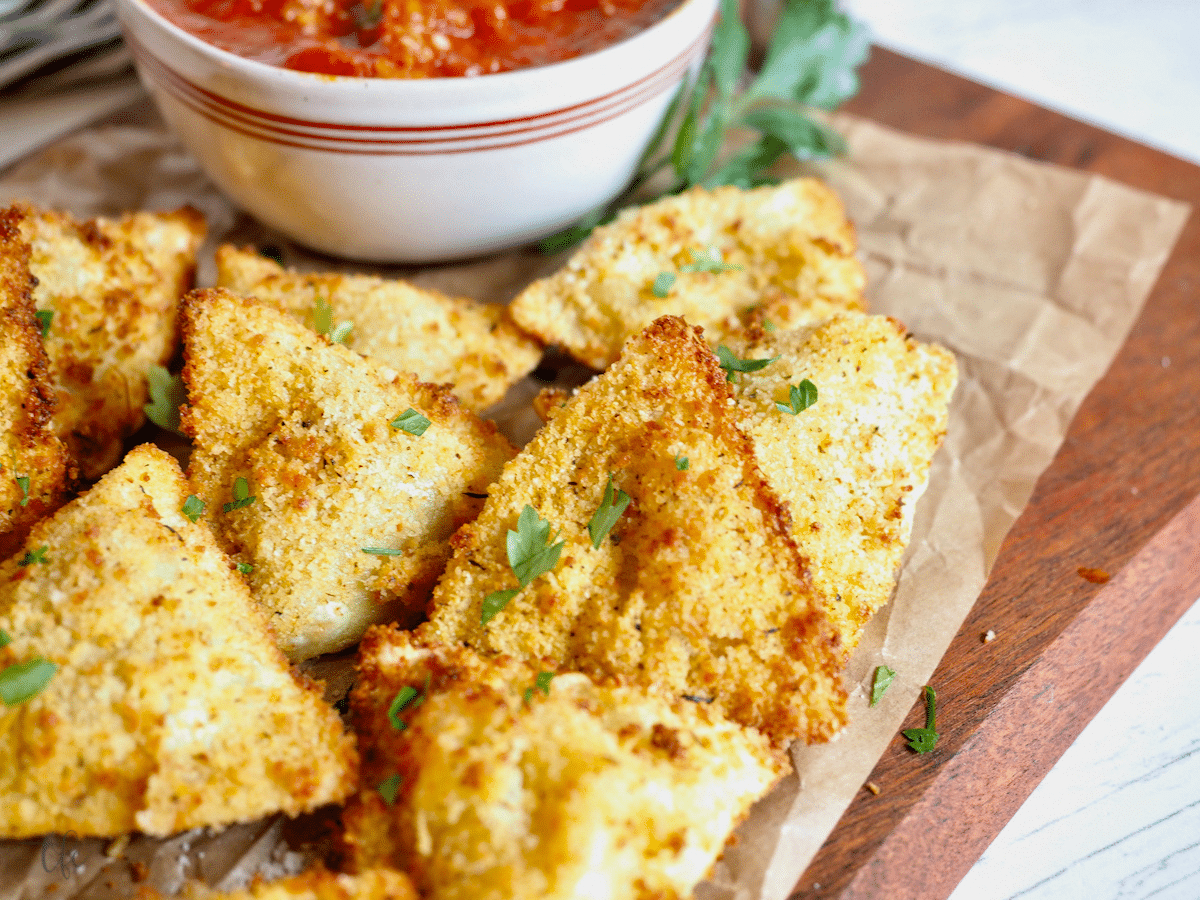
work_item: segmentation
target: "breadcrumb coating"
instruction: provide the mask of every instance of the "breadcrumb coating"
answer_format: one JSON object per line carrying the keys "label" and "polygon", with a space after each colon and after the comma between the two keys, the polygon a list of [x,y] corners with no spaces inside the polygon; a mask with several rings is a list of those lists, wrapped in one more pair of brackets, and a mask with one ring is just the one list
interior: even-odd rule
{"label": "breadcrumb coating", "polygon": [[[786,758],[755,731],[731,724],[710,706],[660,698],[635,688],[595,684],[581,674],[560,674],[550,679],[536,668],[502,658],[488,661],[463,648],[423,648],[395,628],[372,628],[364,639],[359,657],[360,678],[351,697],[353,718],[364,749],[363,790],[347,807],[345,848],[353,865],[405,864],[428,900],[494,900],[537,897],[543,900],[683,900],[709,871],[737,822],[787,768]],[[399,710],[392,708],[398,693],[406,689],[413,698]]]}
{"label": "breadcrumb coating", "polygon": [[48,375],[48,360],[41,340],[41,324],[35,316],[32,293],[35,283],[28,269],[29,248],[17,229],[22,214],[14,210],[0,211],[0,559],[9,555],[22,545],[30,526],[62,505],[75,472],[66,448],[49,425],[53,411],[53,388]]}
{"label": "breadcrumb coating", "polygon": [[[295,661],[344,648],[357,641],[369,623],[401,619],[412,625],[423,617],[427,597],[451,552],[449,536],[478,513],[488,487],[515,451],[494,426],[462,408],[447,391],[394,371],[315,334],[284,313],[217,288],[189,293],[183,304],[184,370],[189,403],[181,412],[182,428],[195,440],[188,471],[195,493],[208,504],[207,518],[227,552],[252,569],[247,577],[255,597],[270,610],[272,625],[285,652]],[[410,408],[430,421],[420,436],[392,424]],[[231,510],[239,477],[254,500]]]}
{"label": "breadcrumb coating", "polygon": [[189,882],[179,895],[186,900],[420,900],[409,878],[403,873],[394,869],[374,868],[355,874],[333,873],[321,866],[298,874],[269,882],[256,880],[244,889],[226,892],[216,890],[196,882]]}
{"label": "breadcrumb coating", "polygon": [[616,360],[625,341],[662,315],[677,315],[702,328],[714,345],[753,320],[764,316],[784,328],[821,321],[835,311],[863,309],[864,271],[855,256],[855,235],[836,194],[816,179],[798,179],[775,186],[747,190],[731,187],[696,189],[622,212],[610,225],[598,227],[561,270],[528,286],[509,306],[513,317],[522,328],[549,344],[557,344],[583,363],[600,370]]}
{"label": "breadcrumb coating", "polygon": [[[503,654],[601,678],[616,677],[674,696],[711,704],[739,723],[757,727],[777,741],[827,739],[844,723],[844,693],[839,680],[842,653],[791,537],[786,513],[761,475],[748,438],[737,426],[737,410],[723,371],[702,338],[678,318],[664,317],[629,342],[619,361],[576,392],[505,469],[478,519],[454,535],[454,555],[435,591],[422,638],[432,644],[465,644],[486,655]],[[481,613],[484,599],[494,592],[519,588],[505,546],[526,504],[532,506],[565,544],[556,568],[524,587],[485,626]],[[609,477],[632,501],[596,549],[587,526],[602,502]]]}
{"label": "breadcrumb coating", "polygon": [[[848,312],[820,325],[788,331],[754,330],[744,338],[730,338],[729,347],[739,358],[781,358],[759,371],[739,376],[734,386],[742,426],[754,441],[755,453],[769,483],[790,508],[794,541],[807,560],[816,594],[822,598],[848,652],[856,646],[864,624],[891,596],[911,531],[914,509],[927,484],[931,461],[947,430],[949,401],[958,376],[954,355],[941,347],[915,340],[897,320]],[[779,410],[777,403],[789,404],[791,387],[809,379],[819,392],[816,404],[794,415]]]}
{"label": "breadcrumb coating", "polygon": [[18,204],[21,233],[30,246],[29,271],[38,280],[33,297],[38,310],[54,313],[45,340],[57,402],[53,427],[69,447],[85,479],[96,479],[120,460],[126,439],[142,425],[148,393],[146,374],[151,364],[167,365],[177,348],[177,315],[180,296],[191,287],[198,248],[206,232],[202,214],[188,207],[169,213],[136,212],[114,219],[79,221],[66,214]]}
{"label": "breadcrumb coating", "polygon": [[0,626],[12,640],[0,650],[0,669],[42,657],[58,667],[42,691],[12,707],[0,704],[0,836],[11,838],[70,831],[83,836],[114,836],[133,831],[159,836],[202,826],[221,826],[282,811],[292,816],[344,798],[356,788],[357,754],[335,711],[323,701],[319,686],[293,673],[273,640],[262,613],[203,523],[192,523],[181,510],[189,490],[177,464],[165,451],[143,444],[91,490],[33,528],[24,547],[42,558],[36,562],[19,553],[0,565]]}
{"label": "breadcrumb coating", "polygon": [[288,313],[312,328],[318,299],[331,306],[333,323],[351,322],[353,326],[343,344],[399,371],[414,373],[423,382],[448,384],[463,405],[478,413],[502,399],[510,386],[534,369],[542,356],[540,344],[520,330],[511,320],[504,305],[483,303],[416,287],[405,282],[364,275],[296,274],[249,250],[225,245],[217,249],[218,286],[264,301]]}

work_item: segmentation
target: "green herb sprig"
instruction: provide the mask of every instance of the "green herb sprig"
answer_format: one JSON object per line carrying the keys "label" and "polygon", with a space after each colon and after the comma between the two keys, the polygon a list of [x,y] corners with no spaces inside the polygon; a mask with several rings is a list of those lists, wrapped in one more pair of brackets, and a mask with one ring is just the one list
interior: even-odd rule
{"label": "green herb sprig", "polygon": [[780,356],[770,358],[750,359],[742,359],[736,356],[729,348],[722,344],[718,346],[716,353],[720,367],[726,371],[727,382],[735,382],[737,373],[751,373],[762,369],[781,358]]}
{"label": "green herb sprig", "polygon": [[403,431],[414,436],[422,436],[431,424],[431,420],[414,409],[410,407],[389,423],[391,428]]}
{"label": "green herb sprig", "polygon": [[187,497],[182,505],[181,510],[182,514],[195,524],[204,513],[206,508],[206,503],[195,495],[193,494]]}
{"label": "green herb sprig", "polygon": [[322,297],[316,297],[313,310],[314,330],[319,334],[326,337],[333,343],[345,343],[353,327],[353,323],[349,321],[344,321],[334,326],[332,306]]}
{"label": "green herb sprig", "polygon": [[[554,544],[550,534],[550,522],[542,519],[531,505],[526,504],[519,516],[517,531],[507,531],[506,548],[509,563],[522,589],[541,575],[552,570],[558,562],[565,540]],[[486,625],[518,593],[520,589],[507,589],[490,593],[482,603],[481,624]]]}
{"label": "green herb sprig", "polygon": [[31,482],[30,476],[26,475],[24,476],[16,476],[15,481],[22,494],[22,498],[19,502],[20,507],[25,507],[29,503],[30,497],[29,493]]}
{"label": "green herb sprig", "polygon": [[[835,0],[785,0],[758,74],[743,91],[738,90],[749,56],[750,38],[738,15],[738,0],[723,0],[707,58],[696,79],[685,85],[671,103],[628,188],[605,207],[592,211],[572,227],[546,239],[540,245],[545,253],[566,249],[586,237],[596,226],[610,221],[621,207],[700,186],[736,185],[747,189],[772,182],[766,171],[787,153],[800,160],[823,159],[846,152],[843,138],[812,115],[814,109],[833,110],[859,91],[857,70],[868,57],[870,38],[865,25],[838,11]],[[723,140],[729,129],[756,132],[758,136],[724,162],[717,161]],[[669,174],[665,188],[650,192],[648,183],[663,172]]]}
{"label": "green herb sprig", "polygon": [[880,665],[875,670],[871,692],[871,696],[869,705],[873,707],[881,700],[885,692],[892,682],[896,674],[895,670],[885,665]]}
{"label": "green herb sprig", "polygon": [[908,747],[919,754],[932,751],[935,747],[940,734],[935,730],[936,696],[934,689],[930,686],[926,685],[923,689],[926,702],[926,723],[924,728],[905,729],[902,734],[908,741]]}
{"label": "green herb sprig", "polygon": [[172,374],[162,366],[152,364],[147,371],[147,379],[150,399],[149,403],[144,404],[143,409],[148,419],[160,428],[184,436],[180,428],[180,406],[186,403],[186,391],[182,378]]}
{"label": "green herb sprig", "polygon": [[26,567],[33,564],[46,564],[49,562],[46,557],[48,550],[48,545],[44,544],[33,550],[27,551],[18,562],[18,567]]}
{"label": "green herb sprig", "polygon": [[792,415],[797,415],[802,411],[812,406],[817,402],[818,394],[815,384],[808,379],[803,379],[798,386],[794,385],[789,385],[789,403],[782,403],[777,401],[775,405],[780,412]]}
{"label": "green herb sprig", "polygon": [[55,664],[40,657],[25,662],[11,665],[0,672],[0,698],[6,706],[11,707],[21,704],[35,696],[44,689],[58,669]]}
{"label": "green herb sprig", "polygon": [[40,324],[41,335],[43,339],[48,338],[50,331],[54,315],[54,310],[36,310],[35,315]]}
{"label": "green herb sprig", "polygon": [[631,502],[631,497],[623,491],[618,489],[614,492],[612,475],[610,473],[600,505],[589,522],[588,529],[594,549],[599,549],[605,538]]}
{"label": "green herb sprig", "polygon": [[541,690],[545,696],[549,696],[551,683],[554,677],[554,673],[547,671],[540,671],[535,677],[535,682],[534,686],[526,688],[523,695],[523,699],[526,704],[529,704],[533,697],[535,690]]}
{"label": "green herb sprig", "polygon": [[388,806],[393,806],[397,798],[402,781],[401,774],[395,773],[377,785],[377,791],[381,797]]}
{"label": "green herb sprig", "polygon": [[223,511],[227,513],[236,510],[241,509],[252,504],[257,500],[257,496],[250,494],[248,482],[246,478],[240,476],[235,479],[232,491],[232,501],[227,503],[223,504]]}

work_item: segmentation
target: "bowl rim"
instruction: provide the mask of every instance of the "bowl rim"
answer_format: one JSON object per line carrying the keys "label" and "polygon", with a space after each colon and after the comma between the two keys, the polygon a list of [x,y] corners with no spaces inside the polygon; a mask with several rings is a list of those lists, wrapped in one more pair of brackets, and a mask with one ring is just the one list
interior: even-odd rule
{"label": "bowl rim", "polygon": [[[644,58],[650,66],[658,60],[654,54],[639,52],[643,45],[651,46],[680,28],[680,22],[695,16],[696,25],[684,33],[689,43],[703,37],[719,16],[719,0],[681,0],[655,23],[627,37],[594,51],[554,63],[474,76],[443,76],[419,78],[389,78],[337,75],[299,71],[244,57],[208,42],[171,21],[144,0],[117,0],[118,13],[123,6],[133,10],[156,27],[198,53],[224,66],[243,71],[247,76],[276,83],[279,88],[301,91],[340,92],[346,89],[397,94],[431,95],[439,93],[461,93],[492,89],[501,92],[528,90],[547,80],[556,81],[572,80],[591,69],[617,72],[624,76],[630,75],[628,67],[615,64],[609,60]],[[712,6],[712,13],[704,16],[703,9]],[[123,16],[119,15],[123,28],[128,29]],[[708,49],[705,39],[704,55]]]}

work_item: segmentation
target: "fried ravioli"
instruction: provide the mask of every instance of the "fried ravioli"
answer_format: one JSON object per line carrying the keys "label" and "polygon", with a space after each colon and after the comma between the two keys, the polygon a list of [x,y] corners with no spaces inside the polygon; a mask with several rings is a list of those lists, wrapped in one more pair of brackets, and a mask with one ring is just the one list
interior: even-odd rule
{"label": "fried ravioli", "polygon": [[863,309],[864,271],[855,256],[855,235],[836,194],[816,179],[800,179],[747,191],[737,188],[697,189],[622,212],[612,224],[598,228],[561,270],[528,286],[509,306],[513,317],[522,328],[549,344],[559,345],[581,362],[601,370],[617,358],[625,341],[661,315],[677,315],[705,329],[705,336],[715,344],[750,321],[763,317],[783,328],[821,321],[835,311]]}
{"label": "fried ravioli", "polygon": [[[630,341],[618,362],[576,392],[505,469],[478,519],[454,535],[455,553],[435,591],[422,639],[434,644],[463,643],[486,655],[503,654],[601,678],[618,677],[673,697],[711,703],[737,722],[758,727],[777,741],[828,739],[845,720],[838,640],[810,586],[784,511],[760,473],[747,436],[736,427],[737,411],[724,373],[701,337],[678,318],[664,317]],[[549,524],[546,540],[564,542],[557,566],[522,588],[512,566],[510,547],[526,504]],[[610,487],[614,501],[622,491],[631,499],[597,547],[588,526]],[[497,613],[495,592],[515,592]],[[484,623],[485,597],[495,615]]]}
{"label": "fried ravioli", "polygon": [[246,888],[229,892],[220,891],[195,882],[186,884],[180,896],[185,900],[420,900],[411,881],[404,873],[393,869],[381,868],[369,869],[359,874],[333,873],[321,866],[298,874],[269,882],[256,879]]}
{"label": "fried ravioli", "polygon": [[22,240],[17,227],[21,213],[13,210],[0,212],[0,559],[11,554],[21,545],[31,525],[63,504],[74,471],[66,449],[49,425],[53,410],[53,389],[48,377],[48,364],[32,299],[34,281],[28,270],[28,245]]}
{"label": "fried ravioli", "polygon": [[40,658],[57,667],[41,691],[0,708],[0,836],[15,838],[54,832],[108,837],[136,830],[157,837],[201,826],[221,826],[281,811],[293,815],[343,799],[356,788],[357,754],[334,709],[323,702],[320,687],[294,674],[273,641],[264,616],[203,523],[193,523],[182,510],[189,489],[175,461],[163,451],[144,444],[82,496],[33,528],[21,553],[0,564],[0,627],[11,640],[0,651],[0,669],[31,665]]}
{"label": "fried ravioli", "polygon": [[447,384],[467,409],[479,412],[501,400],[510,386],[534,369],[542,355],[540,345],[514,325],[503,305],[483,303],[416,287],[403,281],[363,275],[299,274],[285,270],[270,259],[226,245],[217,250],[218,285],[246,296],[253,296],[288,313],[310,327],[315,327],[318,302],[327,303],[333,326],[346,322],[353,324],[344,341],[346,346],[398,370],[415,374],[421,381]]}
{"label": "fried ravioli", "polygon": [[475,517],[489,486],[514,450],[495,428],[464,409],[445,389],[421,383],[319,336],[287,315],[258,302],[219,289],[189,293],[183,304],[184,371],[189,404],[181,411],[182,428],[195,440],[188,472],[197,495],[208,504],[208,520],[227,551],[250,570],[247,577],[256,598],[268,608],[283,650],[296,661],[353,645],[371,622],[400,619],[413,624],[422,617],[428,594],[451,553],[449,538],[458,526]]}
{"label": "fried ravioli", "polygon": [[361,645],[358,682],[351,696],[352,717],[364,748],[363,791],[347,806],[345,845],[352,866],[405,865],[429,900],[494,900],[537,897],[543,900],[687,898],[712,866],[734,826],[787,768],[786,758],[756,732],[731,724],[708,705],[667,700],[630,687],[594,684],[580,673],[556,675],[506,659],[486,661],[462,647],[424,649],[395,628],[372,628]]}
{"label": "fried ravioli", "polygon": [[[787,331],[757,331],[747,338],[730,338],[729,348],[740,358],[780,358],[755,373],[739,375],[734,387],[743,428],[754,441],[756,455],[769,484],[790,507],[793,537],[801,553],[808,558],[814,589],[823,599],[848,653],[857,643],[864,623],[890,598],[911,530],[914,508],[927,483],[931,460],[947,429],[949,401],[957,379],[954,356],[939,346],[916,341],[893,318],[852,314],[841,314],[818,326]],[[817,389],[818,402],[794,415],[776,406],[791,404],[791,389],[807,378]]]}
{"label": "fried ravioli", "polygon": [[152,364],[167,365],[177,346],[177,315],[179,299],[191,285],[198,248],[205,230],[203,217],[190,207],[163,214],[140,212],[113,219],[78,221],[67,215],[18,204],[21,234],[30,246],[29,271],[38,280],[33,297],[38,310],[52,314],[45,341],[58,404],[52,424],[89,480],[99,477],[121,458],[125,440],[142,425],[148,393],[146,372]]}

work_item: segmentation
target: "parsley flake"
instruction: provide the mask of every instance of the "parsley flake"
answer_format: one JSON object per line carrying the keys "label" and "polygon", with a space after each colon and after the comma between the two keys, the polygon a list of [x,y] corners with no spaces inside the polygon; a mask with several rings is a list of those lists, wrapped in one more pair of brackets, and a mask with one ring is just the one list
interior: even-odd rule
{"label": "parsley flake", "polygon": [[36,310],[35,315],[40,324],[42,338],[46,339],[49,334],[54,314],[54,310]]}
{"label": "parsley flake", "polygon": [[735,382],[737,373],[751,373],[762,369],[781,358],[780,356],[758,359],[740,359],[728,348],[723,344],[718,347],[716,354],[719,360],[719,366],[727,372],[727,382]]}
{"label": "parsley flake", "polygon": [[935,728],[935,718],[936,696],[934,689],[930,686],[926,685],[923,689],[926,702],[926,723],[924,728],[905,729],[902,733],[907,740],[909,748],[920,754],[932,751],[935,747],[939,736]]}
{"label": "parsley flake", "polygon": [[185,500],[181,508],[181,512],[193,523],[197,522],[204,512],[206,508],[206,503],[193,494],[188,496]]}
{"label": "parsley flake", "polygon": [[2,629],[0,629],[0,648],[7,646],[11,641],[11,637]]}
{"label": "parsley flake", "polygon": [[688,457],[684,456],[679,456],[677,455],[674,460],[677,471],[688,471],[690,463]]}
{"label": "parsley flake", "polygon": [[48,545],[43,545],[34,550],[26,552],[18,563],[19,567],[26,567],[32,564],[47,564],[46,554],[48,550]]}
{"label": "parsley flake", "polygon": [[252,573],[254,569],[253,565],[239,561],[236,564],[236,568],[239,573],[244,575],[248,575]]}
{"label": "parsley flake", "polygon": [[540,671],[535,678],[535,687],[543,692],[548,697],[550,693],[550,686],[554,676],[554,672],[544,671]]}
{"label": "parsley flake", "polygon": [[380,556],[398,556],[403,555],[404,551],[400,549],[380,547],[361,547],[363,553]]}
{"label": "parsley flake", "polygon": [[896,673],[896,671],[885,665],[880,665],[875,670],[871,693],[871,697],[869,705],[872,707],[876,705],[892,682]]}
{"label": "parsley flake", "polygon": [[396,773],[386,779],[378,785],[377,790],[384,801],[389,807],[394,805],[402,782],[402,778],[400,774]]}
{"label": "parsley flake", "polygon": [[519,593],[519,589],[508,589],[491,592],[483,599],[481,614],[481,624],[485,625],[507,605],[509,601]]}
{"label": "parsley flake", "polygon": [[621,490],[617,490],[614,498],[613,477],[610,473],[600,505],[589,522],[588,529],[594,549],[599,549],[604,539],[631,502],[630,496]]}
{"label": "parsley flake", "polygon": [[700,252],[692,251],[693,262],[680,267],[680,272],[697,273],[709,273],[718,274],[730,271],[742,270],[743,266],[724,262],[716,249],[711,247]]}
{"label": "parsley flake", "polygon": [[243,477],[239,476],[235,480],[232,492],[233,501],[223,505],[223,511],[227,513],[251,505],[256,501],[257,497],[250,495],[248,481]]}
{"label": "parsley flake", "polygon": [[654,297],[663,298],[667,297],[671,289],[677,280],[677,276],[673,273],[664,271],[657,275],[652,285],[651,291]]}
{"label": "parsley flake", "polygon": [[406,729],[407,723],[399,717],[399,713],[421,696],[421,692],[411,686],[405,685],[396,694],[388,709],[388,717],[394,730],[402,731]]}
{"label": "parsley flake", "polygon": [[798,386],[793,385],[789,386],[789,400],[787,404],[779,402],[775,404],[778,411],[794,415],[814,405],[818,398],[817,389],[813,382],[808,379],[803,379]]}
{"label": "parsley flake", "polygon": [[143,406],[144,412],[149,420],[162,429],[182,435],[180,428],[180,406],[186,403],[186,391],[182,378],[177,375],[171,375],[168,370],[158,365],[151,365],[147,371],[147,379],[150,401]]}
{"label": "parsley flake", "polygon": [[21,704],[35,696],[45,688],[57,670],[57,666],[41,657],[37,657],[24,663],[13,664],[0,672],[0,698],[6,706],[11,707]]}
{"label": "parsley flake", "polygon": [[317,333],[328,338],[333,343],[345,343],[353,327],[353,322],[345,321],[335,326],[333,322],[333,308],[323,297],[317,297],[314,303],[313,313],[314,329]]}
{"label": "parsley flake", "polygon": [[404,431],[415,436],[423,435],[432,421],[414,409],[410,407],[389,423],[391,428]]}
{"label": "parsley flake", "polygon": [[30,499],[29,491],[31,479],[27,476],[16,476],[15,481],[22,494],[22,498],[19,502],[20,507],[25,507],[28,503]]}
{"label": "parsley flake", "polygon": [[522,587],[526,586],[539,576],[552,570],[558,562],[565,540],[552,545],[550,534],[550,522],[542,519],[534,508],[526,504],[519,517],[517,531],[508,530],[506,544],[507,554],[510,564]]}

